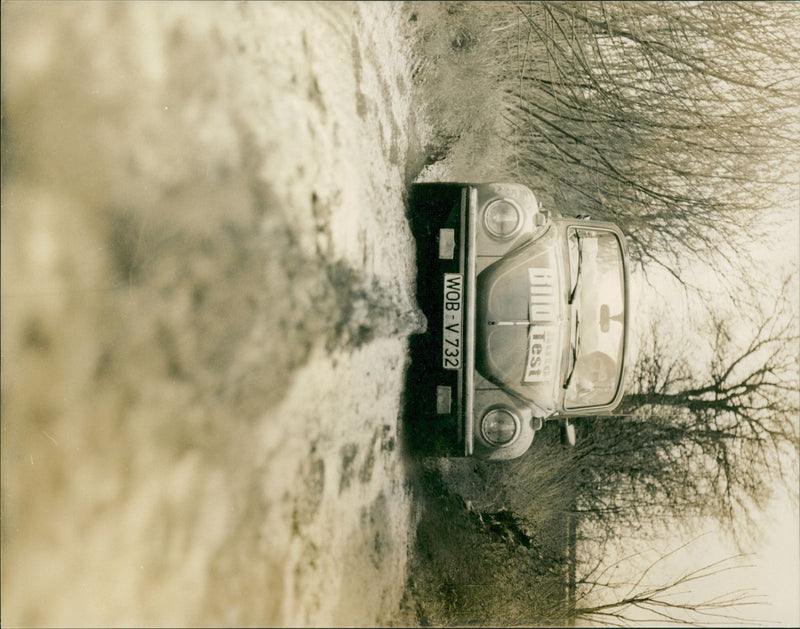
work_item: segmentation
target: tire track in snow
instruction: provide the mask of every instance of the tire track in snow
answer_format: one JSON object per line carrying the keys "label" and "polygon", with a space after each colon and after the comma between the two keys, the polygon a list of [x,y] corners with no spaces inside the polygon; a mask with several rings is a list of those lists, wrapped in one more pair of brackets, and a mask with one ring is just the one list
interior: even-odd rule
{"label": "tire track in snow", "polygon": [[3,470],[3,620],[12,625],[250,625],[382,624],[397,607],[404,582],[410,501],[397,434],[408,335],[421,325],[413,299],[413,250],[403,205],[407,67],[398,30],[400,5],[319,3],[125,4],[97,3],[76,19],[68,5],[15,5],[3,8],[4,154],[15,164],[3,182],[3,358]]}

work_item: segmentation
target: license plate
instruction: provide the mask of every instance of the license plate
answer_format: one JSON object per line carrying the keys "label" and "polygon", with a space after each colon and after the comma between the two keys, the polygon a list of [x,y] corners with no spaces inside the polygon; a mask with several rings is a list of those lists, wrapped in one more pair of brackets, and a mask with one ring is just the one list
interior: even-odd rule
{"label": "license plate", "polygon": [[461,369],[463,353],[462,342],[463,279],[462,274],[444,274],[443,330],[443,369]]}

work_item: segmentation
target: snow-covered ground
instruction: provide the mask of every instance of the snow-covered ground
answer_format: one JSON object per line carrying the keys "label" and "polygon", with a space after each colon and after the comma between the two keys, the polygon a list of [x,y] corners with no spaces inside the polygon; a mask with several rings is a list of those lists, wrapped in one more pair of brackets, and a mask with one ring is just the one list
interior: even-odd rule
{"label": "snow-covered ground", "polygon": [[2,9],[3,186],[2,193],[2,616],[4,625],[369,625],[391,623],[402,595],[413,508],[398,432],[408,335],[425,325],[413,299],[413,246],[405,215],[406,162],[411,136],[410,76],[398,3],[4,3]]}

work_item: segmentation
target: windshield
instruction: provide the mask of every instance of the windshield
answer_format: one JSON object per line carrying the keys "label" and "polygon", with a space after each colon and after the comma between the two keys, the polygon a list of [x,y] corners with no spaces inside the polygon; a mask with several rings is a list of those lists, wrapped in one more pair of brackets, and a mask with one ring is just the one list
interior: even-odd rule
{"label": "windshield", "polygon": [[620,384],[625,334],[625,277],[620,243],[614,231],[577,227],[569,227],[567,234],[570,275],[570,293],[571,345],[569,358],[564,375],[565,408],[572,409],[610,404],[614,399]]}

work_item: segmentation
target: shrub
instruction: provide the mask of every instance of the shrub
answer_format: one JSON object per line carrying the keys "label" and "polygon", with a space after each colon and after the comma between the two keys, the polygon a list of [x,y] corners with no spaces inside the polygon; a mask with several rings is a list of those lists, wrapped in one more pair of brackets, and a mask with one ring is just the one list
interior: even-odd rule
{"label": "shrub", "polygon": [[426,163],[447,160],[449,178],[457,180],[504,178],[507,172],[508,153],[503,138],[508,135],[505,118],[506,66],[512,62],[510,55],[503,52],[506,48],[505,31],[509,26],[494,2],[411,2],[408,7],[412,38],[413,75],[417,101],[421,103],[426,129],[422,143],[426,152]]}
{"label": "shrub", "polygon": [[[565,563],[563,554],[549,553],[543,549],[540,535],[512,512],[483,512],[449,489],[440,469],[435,467],[422,471],[418,489],[425,508],[417,528],[416,545],[410,561],[410,575],[405,604],[415,609],[413,621],[422,625],[523,625],[533,623],[564,624],[566,618]],[[524,529],[523,537],[528,537],[528,543],[522,544],[498,529],[499,515],[506,516],[500,524],[513,530]]]}

